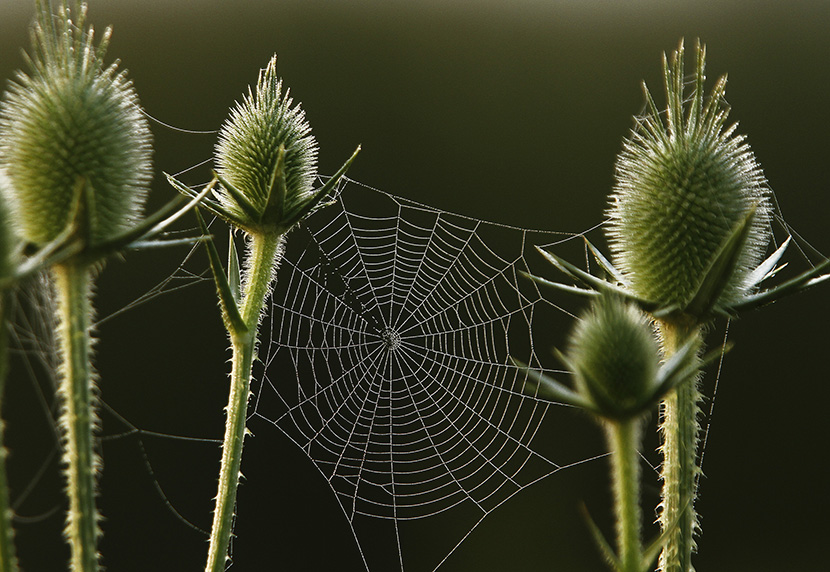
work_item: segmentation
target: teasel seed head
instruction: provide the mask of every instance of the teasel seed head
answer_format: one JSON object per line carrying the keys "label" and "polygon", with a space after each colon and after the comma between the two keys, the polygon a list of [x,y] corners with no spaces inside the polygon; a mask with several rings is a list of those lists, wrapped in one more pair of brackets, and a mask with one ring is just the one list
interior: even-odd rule
{"label": "teasel seed head", "polygon": [[74,224],[76,233],[89,245],[100,244],[134,226],[139,218],[151,177],[151,134],[132,83],[115,63],[108,66],[103,63],[111,32],[108,28],[96,46],[93,27],[86,27],[86,5],[82,4],[77,14],[72,14],[64,1],[54,16],[47,5],[38,1],[38,17],[32,28],[33,48],[28,56],[29,72],[18,72],[0,103],[0,169],[7,178],[13,209],[24,240],[38,246],[50,242]]}
{"label": "teasel seed head", "polygon": [[625,288],[638,297],[666,306],[685,307],[697,292],[702,279],[724,244],[741,223],[750,225],[742,244],[725,276],[725,283],[709,306],[718,307],[728,306],[746,294],[746,277],[759,263],[770,239],[769,189],[762,171],[743,136],[735,134],[736,125],[725,126],[729,110],[723,101],[726,77],[719,78],[707,99],[703,92],[705,60],[705,48],[697,45],[693,92],[688,100],[684,99],[684,47],[682,42],[669,63],[664,56],[664,74],[667,108],[664,114],[659,112],[648,90],[644,86],[648,109],[626,141],[617,161],[615,186],[610,197],[608,235],[615,267],[621,271]]}
{"label": "teasel seed head", "polygon": [[215,197],[229,223],[250,232],[286,231],[285,225],[314,195],[312,187],[316,177],[318,145],[311,133],[311,129],[299,104],[295,106],[288,90],[283,91],[282,80],[277,76],[275,55],[260,73],[255,90],[250,89],[221,128],[215,154],[217,173],[221,184],[216,188]]}

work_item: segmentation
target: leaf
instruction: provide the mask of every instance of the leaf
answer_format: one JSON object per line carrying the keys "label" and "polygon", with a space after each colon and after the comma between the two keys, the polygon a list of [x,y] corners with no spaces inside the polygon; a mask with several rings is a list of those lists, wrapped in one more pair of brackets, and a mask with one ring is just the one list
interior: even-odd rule
{"label": "leaf", "polygon": [[530,368],[522,362],[511,357],[510,361],[523,373],[525,374],[528,385],[525,386],[524,391],[527,395],[540,398],[547,401],[558,402],[582,408],[590,411],[594,411],[594,405],[580,394],[541,372]]}
{"label": "leaf", "polygon": [[752,220],[759,205],[755,204],[747,212],[743,219],[736,223],[728,237],[723,242],[700,282],[695,293],[684,309],[685,312],[697,318],[706,317],[717,304],[718,300],[734,274],[740,256],[752,229]]}
{"label": "leaf", "polygon": [[[247,332],[248,328],[244,322],[241,315],[227,278],[222,267],[220,257],[213,240],[210,237],[205,243],[209,259],[212,272],[216,286],[221,308],[230,330],[237,334],[243,334]],[[207,226],[198,210],[196,212],[200,228],[205,236],[210,236]]]}

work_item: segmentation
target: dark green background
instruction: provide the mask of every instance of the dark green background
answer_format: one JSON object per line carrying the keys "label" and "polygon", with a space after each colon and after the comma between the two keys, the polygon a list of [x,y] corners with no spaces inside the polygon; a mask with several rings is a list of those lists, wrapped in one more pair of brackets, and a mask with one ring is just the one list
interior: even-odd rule
{"label": "dark green background", "polygon": [[[232,104],[276,51],[280,72],[306,110],[321,146],[320,172],[332,174],[359,142],[364,149],[349,175],[362,182],[440,208],[526,227],[581,231],[599,222],[612,181],[614,158],[642,103],[640,79],[658,87],[660,53],[674,48],[681,37],[702,39],[709,47],[709,79],[729,71],[728,98],[773,187],[788,222],[818,249],[830,253],[828,160],[830,116],[830,2],[487,1],[162,1],[92,0],[91,19],[100,28],[111,23],[116,28],[110,53],[128,68],[147,111],[161,120],[191,129],[217,129]],[[725,365],[706,452],[700,509],[704,531],[697,563],[700,571],[810,571],[825,567],[830,504],[828,460],[827,289],[777,304],[733,323],[730,338],[737,344]],[[141,429],[213,439],[221,436],[226,391],[224,339],[210,285],[206,283],[159,299],[107,323],[99,330],[98,363],[105,402]],[[149,474],[136,438],[106,441],[101,504],[105,517],[104,561],[112,571],[201,569],[205,538],[178,521],[152,486],[157,482],[188,521],[207,529],[218,461],[216,445],[147,438],[143,441],[156,478]],[[240,493],[234,570],[361,570],[360,562],[347,525],[327,487],[305,457],[272,428],[256,423],[243,466],[247,479]],[[447,562],[441,572],[478,571],[603,570],[578,511],[582,500],[607,529],[607,484],[603,461],[557,474],[517,496],[484,521]],[[56,438],[27,375],[18,368],[11,377],[5,404],[13,498],[22,493]],[[55,461],[17,511],[29,519],[18,522],[19,550],[26,571],[60,570],[67,555],[58,537],[62,519]],[[112,312],[177,267],[180,252],[134,254],[109,264],[99,283],[97,304],[102,316]],[[21,66],[33,1],[3,0],[0,4],[0,79]],[[179,135],[154,125],[157,169],[175,172],[210,156],[214,136]],[[587,454],[598,447],[599,433],[585,418],[575,417],[567,439]],[[157,177],[151,205],[159,205],[173,193]],[[125,429],[106,414],[103,433],[111,435]]]}

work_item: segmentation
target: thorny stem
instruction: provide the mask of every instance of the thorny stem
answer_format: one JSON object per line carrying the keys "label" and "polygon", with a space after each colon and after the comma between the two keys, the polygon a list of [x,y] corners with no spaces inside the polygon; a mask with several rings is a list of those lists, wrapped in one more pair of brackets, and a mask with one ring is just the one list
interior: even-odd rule
{"label": "thorny stem", "polygon": [[615,505],[617,544],[618,556],[624,572],[640,572],[642,565],[641,525],[642,519],[640,503],[640,470],[639,447],[642,431],[640,418],[619,421],[609,421],[606,425],[606,433],[611,452],[613,490]]}
{"label": "thorny stem", "polygon": [[[8,485],[5,466],[7,452],[2,443],[2,438],[4,430],[4,422],[0,416],[0,572],[16,572],[18,568],[14,545],[14,532],[12,526],[12,512],[9,502]],[[0,414],[2,411],[2,407],[6,376],[8,370],[7,365],[8,352],[7,348],[8,336],[6,323],[9,295],[6,291],[0,290]]]}
{"label": "thorny stem", "polygon": [[231,386],[226,413],[226,424],[217,496],[215,505],[206,572],[221,572],[225,570],[240,474],[241,459],[246,428],[247,407],[250,393],[250,381],[252,364],[256,353],[257,332],[264,302],[269,291],[274,269],[280,250],[281,234],[251,234],[249,252],[250,262],[246,268],[241,314],[248,331],[240,332],[230,331],[232,354]]}
{"label": "thorny stem", "polygon": [[53,275],[58,305],[57,314],[59,325],[58,332],[62,362],[59,392],[62,398],[61,425],[64,437],[64,458],[67,494],[70,500],[65,533],[71,548],[71,570],[78,572],[93,572],[98,570],[97,542],[100,532],[98,525],[99,516],[95,505],[97,472],[101,463],[94,445],[94,430],[98,422],[95,406],[97,399],[91,365],[90,323],[91,319],[91,268],[84,263],[69,262],[54,266]]}
{"label": "thorny stem", "polygon": [[[698,405],[701,398],[698,371],[692,378],[684,381],[665,397],[661,405],[661,417],[660,432],[662,436],[661,450],[663,457],[661,478],[663,485],[659,519],[662,531],[667,530],[678,523],[669,536],[660,557],[659,568],[662,572],[692,572],[691,556],[696,548],[694,536],[698,527],[698,520],[694,505],[698,478],[697,453],[700,429],[699,418],[700,410]],[[702,344],[702,335],[698,325],[688,328],[658,321],[665,358],[671,357],[690,337],[696,337],[698,345]]]}

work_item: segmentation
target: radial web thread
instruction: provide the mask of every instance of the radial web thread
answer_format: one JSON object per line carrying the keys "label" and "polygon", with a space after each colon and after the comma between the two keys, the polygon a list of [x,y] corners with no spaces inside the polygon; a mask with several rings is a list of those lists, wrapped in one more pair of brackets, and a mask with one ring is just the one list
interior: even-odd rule
{"label": "radial web thread", "polygon": [[523,393],[524,379],[509,356],[538,366],[532,324],[544,313],[571,318],[545,300],[532,282],[520,274],[529,271],[526,257],[535,245],[564,237],[489,223],[445,212],[351,182],[332,204],[319,211],[289,235],[260,349],[265,373],[256,391],[254,414],[274,424],[306,453],[329,483],[351,527],[368,570],[410,570],[407,549],[425,549],[407,543],[409,531],[426,518],[451,518],[457,536],[430,545],[435,554],[424,569],[436,569],[487,515],[519,491],[564,467],[530,447],[549,405]]}

